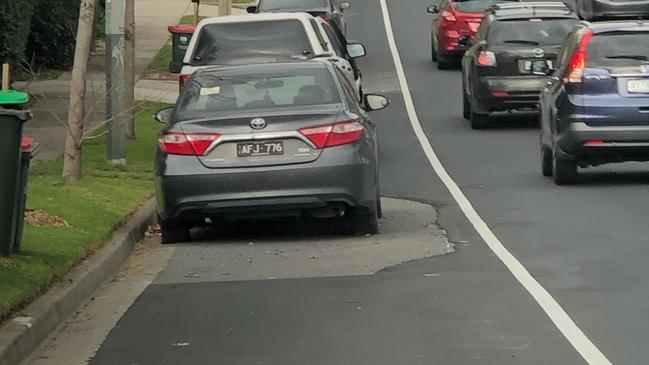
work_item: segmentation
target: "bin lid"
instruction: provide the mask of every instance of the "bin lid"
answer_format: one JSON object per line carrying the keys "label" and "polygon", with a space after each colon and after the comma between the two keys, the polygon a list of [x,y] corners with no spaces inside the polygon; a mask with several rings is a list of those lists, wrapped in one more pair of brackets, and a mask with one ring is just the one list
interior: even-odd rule
{"label": "bin lid", "polygon": [[167,30],[171,33],[194,33],[195,29],[195,25],[184,25],[177,24],[173,25],[169,25]]}
{"label": "bin lid", "polygon": [[0,91],[0,105],[19,105],[27,103],[29,101],[29,97],[27,93],[13,90],[7,90],[5,91]]}

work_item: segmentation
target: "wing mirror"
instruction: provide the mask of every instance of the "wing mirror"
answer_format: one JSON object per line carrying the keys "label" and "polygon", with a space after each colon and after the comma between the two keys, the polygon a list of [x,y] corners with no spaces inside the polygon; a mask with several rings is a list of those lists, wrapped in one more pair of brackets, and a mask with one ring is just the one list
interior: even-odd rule
{"label": "wing mirror", "polygon": [[257,13],[257,6],[248,6],[246,9],[247,13],[248,13],[252,14]]}
{"label": "wing mirror", "polygon": [[347,47],[347,52],[350,58],[358,58],[362,57],[366,55],[366,50],[363,44],[359,43],[348,43],[346,49]]}
{"label": "wing mirror", "polygon": [[159,111],[155,114],[154,119],[160,123],[167,124],[171,119],[174,107],[168,107]]}
{"label": "wing mirror", "polygon": [[390,105],[390,99],[382,95],[376,94],[365,94],[364,101],[365,107],[367,111],[374,111],[384,109]]}
{"label": "wing mirror", "polygon": [[348,9],[351,8],[351,3],[348,1],[342,1],[340,4],[340,9],[343,10],[343,11]]}
{"label": "wing mirror", "polygon": [[430,14],[437,14],[441,11],[439,11],[439,7],[436,5],[431,5],[427,7],[426,11]]}

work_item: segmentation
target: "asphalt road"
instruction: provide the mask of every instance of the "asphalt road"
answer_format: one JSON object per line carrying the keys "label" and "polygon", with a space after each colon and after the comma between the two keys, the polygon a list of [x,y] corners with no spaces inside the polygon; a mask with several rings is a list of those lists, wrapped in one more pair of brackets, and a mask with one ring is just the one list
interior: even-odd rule
{"label": "asphalt road", "polygon": [[[383,195],[432,204],[440,213],[438,221],[456,244],[454,253],[400,264],[373,275],[224,282],[216,279],[188,283],[181,270],[163,272],[162,278],[148,286],[119,321],[90,364],[486,364],[585,364],[584,360],[537,303],[482,240],[433,171],[410,124],[388,43],[378,0],[355,0],[349,14],[350,37],[364,42],[369,54],[362,62],[366,92],[386,93],[394,102],[390,108],[374,115],[379,127]],[[585,170],[580,185],[560,188],[539,174],[538,132],[533,120],[502,119],[497,128],[474,132],[461,117],[459,71],[437,71],[430,62],[429,23],[425,0],[388,1],[395,37],[415,107],[425,132],[447,170],[494,233],[567,312],[571,318],[613,364],[642,365],[649,356],[645,333],[649,325],[649,257],[647,210],[649,176],[646,165],[629,164]],[[177,250],[171,258],[170,268],[182,258],[178,255],[187,250]]]}

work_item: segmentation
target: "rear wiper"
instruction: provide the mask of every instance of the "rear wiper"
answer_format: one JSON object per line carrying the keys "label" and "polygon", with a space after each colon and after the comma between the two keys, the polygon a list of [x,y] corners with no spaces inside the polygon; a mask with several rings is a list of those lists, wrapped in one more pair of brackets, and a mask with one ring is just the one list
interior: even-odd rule
{"label": "rear wiper", "polygon": [[513,43],[520,44],[535,45],[539,45],[540,43],[536,41],[526,40],[506,40],[502,42],[505,43]]}
{"label": "rear wiper", "polygon": [[640,60],[645,61],[649,60],[649,57],[644,55],[619,55],[615,56],[609,56],[605,58],[610,59],[623,59]]}

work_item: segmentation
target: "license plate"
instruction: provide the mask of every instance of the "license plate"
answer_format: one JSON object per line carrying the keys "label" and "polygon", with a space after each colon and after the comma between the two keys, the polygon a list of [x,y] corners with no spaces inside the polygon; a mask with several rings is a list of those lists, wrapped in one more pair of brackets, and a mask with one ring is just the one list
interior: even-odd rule
{"label": "license plate", "polygon": [[544,61],[549,69],[553,69],[553,61],[551,60],[525,60],[523,63],[523,67],[525,71],[527,71],[531,72],[532,70],[533,65],[538,62],[542,62]]}
{"label": "license plate", "polygon": [[248,142],[246,143],[237,143],[237,153],[238,157],[254,157],[261,156],[284,155],[284,147],[283,142]]}
{"label": "license plate", "polygon": [[629,93],[649,93],[649,80],[629,80],[627,83],[627,89]]}

